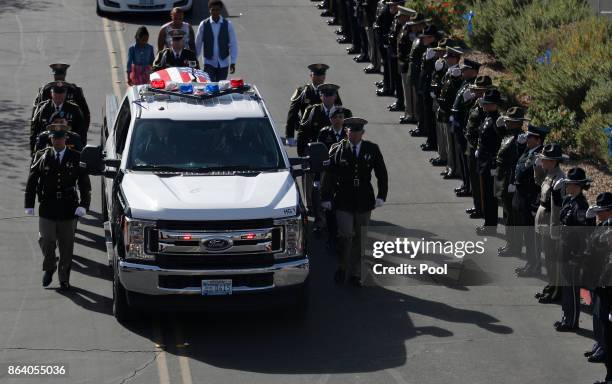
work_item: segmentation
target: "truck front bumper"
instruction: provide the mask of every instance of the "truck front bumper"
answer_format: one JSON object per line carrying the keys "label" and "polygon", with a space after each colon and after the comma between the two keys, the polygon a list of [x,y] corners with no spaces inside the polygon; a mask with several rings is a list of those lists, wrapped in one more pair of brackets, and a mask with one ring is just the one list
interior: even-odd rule
{"label": "truck front bumper", "polygon": [[119,261],[119,278],[126,291],[148,295],[201,295],[201,286],[191,286],[178,288],[160,287],[160,277],[181,277],[192,278],[193,281],[209,279],[221,279],[225,276],[236,276],[272,274],[271,284],[254,286],[243,285],[233,286],[232,291],[237,294],[255,292],[272,291],[278,288],[289,288],[299,286],[305,283],[309,272],[309,259],[306,257],[295,260],[279,262],[269,267],[246,269],[208,269],[204,270],[180,269],[164,269],[154,265],[149,265]]}

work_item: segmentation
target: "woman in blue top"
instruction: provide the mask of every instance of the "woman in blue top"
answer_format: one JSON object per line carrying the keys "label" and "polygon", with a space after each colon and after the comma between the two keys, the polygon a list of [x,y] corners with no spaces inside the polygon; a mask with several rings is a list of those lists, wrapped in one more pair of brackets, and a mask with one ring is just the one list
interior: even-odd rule
{"label": "woman in blue top", "polygon": [[145,84],[149,82],[149,77],[154,59],[154,49],[152,45],[148,44],[149,34],[147,29],[144,25],[138,28],[135,37],[136,43],[130,47],[128,52],[127,69],[127,81],[129,86],[136,85]]}

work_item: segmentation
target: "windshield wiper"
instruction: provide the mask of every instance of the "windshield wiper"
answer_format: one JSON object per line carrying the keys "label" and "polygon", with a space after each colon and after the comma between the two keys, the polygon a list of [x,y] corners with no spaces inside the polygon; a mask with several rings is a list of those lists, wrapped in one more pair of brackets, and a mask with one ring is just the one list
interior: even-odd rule
{"label": "windshield wiper", "polygon": [[137,165],[133,167],[133,170],[157,171],[162,172],[173,172],[180,173],[189,171],[188,169],[167,165],[159,165],[149,164],[147,165]]}
{"label": "windshield wiper", "polygon": [[245,165],[247,166],[221,166],[209,167],[197,168],[197,172],[209,173],[210,172],[258,172],[276,170],[276,167],[256,167]]}

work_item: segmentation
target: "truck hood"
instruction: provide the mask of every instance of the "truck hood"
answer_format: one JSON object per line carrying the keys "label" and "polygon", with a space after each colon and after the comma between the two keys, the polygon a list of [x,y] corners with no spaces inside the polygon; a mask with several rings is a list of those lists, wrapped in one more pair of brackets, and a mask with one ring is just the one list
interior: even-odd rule
{"label": "truck hood", "polygon": [[299,199],[295,181],[288,171],[261,173],[255,176],[214,176],[198,175],[160,176],[150,173],[126,173],[123,178],[121,188],[129,206],[133,218],[149,220],[243,220],[287,217],[296,215]]}

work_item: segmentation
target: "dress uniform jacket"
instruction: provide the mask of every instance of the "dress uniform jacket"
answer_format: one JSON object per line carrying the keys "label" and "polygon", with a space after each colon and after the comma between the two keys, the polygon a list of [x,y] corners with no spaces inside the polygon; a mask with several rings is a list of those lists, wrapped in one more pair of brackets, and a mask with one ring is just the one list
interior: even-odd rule
{"label": "dress uniform jacket", "polygon": [[[287,137],[293,137],[296,130],[298,130],[300,122],[303,117],[305,110],[309,107],[321,103],[320,95],[313,84],[306,84],[306,85],[298,87],[294,92],[291,97],[290,105],[287,117],[285,132]],[[342,105],[342,103],[339,95],[336,96],[336,105]]]}
{"label": "dress uniform jacket", "polygon": [[411,26],[406,24],[402,25],[398,36],[397,37],[397,55],[398,59],[399,69],[401,73],[406,73],[409,71],[410,59],[410,54],[412,50],[417,43],[418,40],[413,40],[411,34]]}
{"label": "dress uniform jacket", "polygon": [[540,195],[540,205],[537,210],[535,218],[535,227],[536,233],[550,237],[553,239],[558,239],[560,235],[559,229],[560,221],[560,210],[562,203],[562,189],[554,190],[553,188],[556,182],[566,177],[561,169],[557,167],[552,173],[546,175],[542,183]]}
{"label": "dress uniform jacket", "polygon": [[[40,103],[31,121],[30,136],[30,149],[33,154],[36,142],[36,141],[41,132],[46,130],[47,125],[51,123],[50,118],[56,111],[52,100],[47,100]],[[75,104],[69,101],[64,101],[61,108],[64,113],[64,117],[68,122],[71,127],[72,132],[78,134],[81,138],[82,143],[87,143],[87,127],[82,113],[79,107]]]}
{"label": "dress uniform jacket", "polygon": [[154,61],[153,66],[153,71],[155,71],[172,67],[189,67],[189,61],[196,61],[196,68],[199,68],[199,66],[196,55],[193,51],[184,48],[181,53],[178,59],[175,57],[174,52],[171,48],[166,48],[161,51],[159,51]]}
{"label": "dress uniform jacket", "polygon": [[[321,129],[332,124],[328,116],[329,111],[326,112],[322,103],[310,107],[306,110],[300,124],[300,128],[297,135],[297,151],[299,156],[304,156],[308,143],[315,141],[317,138]],[[353,116],[348,109],[345,109],[344,114],[345,118]]]}
{"label": "dress uniform jacket", "polygon": [[[61,164],[57,164],[52,147],[35,153],[30,170],[26,187],[25,202],[25,207],[34,207],[37,195],[40,204],[39,209],[39,216],[51,220],[70,220],[75,218],[75,210],[79,206],[89,209],[91,197],[91,187],[89,178],[84,169],[80,167],[80,154],[73,150],[66,148]],[[77,194],[77,184],[79,193]]]}
{"label": "dress uniform jacket", "polygon": [[403,25],[400,23],[399,18],[395,17],[392,22],[388,36],[388,45],[390,49],[391,56],[393,59],[397,59],[398,52],[397,51],[398,46],[398,42],[401,32]]}
{"label": "dress uniform jacket", "polygon": [[383,48],[388,47],[388,35],[390,31],[393,20],[393,16],[390,12],[385,0],[381,0],[378,4],[376,12],[375,21],[373,27],[375,32],[379,37],[380,40],[383,44]]}
{"label": "dress uniform jacket", "polygon": [[434,60],[434,71],[432,75],[431,82],[431,90],[436,97],[437,98],[440,93],[442,86],[444,77],[448,69],[446,62],[442,61],[444,64],[440,70],[435,70],[435,64],[437,60]]}
{"label": "dress uniform jacket", "polygon": [[592,218],[587,218],[586,213],[589,207],[586,197],[582,193],[575,197],[566,196],[563,201],[562,207],[560,211],[560,221],[563,226],[561,239],[562,241],[562,251],[561,260],[566,262],[571,260],[577,262],[583,254],[586,248],[586,238],[583,226],[595,226],[595,220]]}
{"label": "dress uniform jacket", "polygon": [[483,122],[486,116],[484,111],[478,102],[474,101],[468,113],[467,120],[464,130],[464,134],[467,140],[468,146],[468,150],[475,151],[478,146],[479,132],[479,128]]}
{"label": "dress uniform jacket", "polygon": [[437,99],[439,107],[438,116],[438,121],[447,123],[450,116],[453,104],[458,91],[461,87],[463,81],[460,76],[455,77],[451,75],[450,70],[442,77],[440,92]]}
{"label": "dress uniform jacket", "polygon": [[[582,278],[584,287],[592,288],[606,286],[611,287],[607,289],[612,289],[612,276],[611,251],[607,239],[612,226],[612,218],[598,224],[587,238],[586,243],[586,249],[583,256],[582,265],[583,274]],[[607,320],[607,314],[609,310],[602,313]],[[596,288],[602,292],[603,288]],[[608,296],[609,301],[612,296]]]}
{"label": "dress uniform jacket", "polygon": [[364,212],[373,210],[375,206],[375,196],[371,180],[372,169],[377,179],[377,197],[386,201],[388,189],[388,177],[386,167],[378,145],[368,141],[362,140],[357,160],[352,152],[350,142],[346,139],[333,147],[330,153],[330,164],[322,183],[322,201],[332,201],[334,209],[352,212]]}
{"label": "dress uniform jacket", "polygon": [[498,134],[496,125],[496,121],[499,116],[499,112],[495,111],[496,112],[485,113],[485,118],[479,129],[480,134],[479,135],[477,151],[478,151],[477,161],[479,174],[490,174],[490,170],[496,168],[496,159],[501,143],[501,139]]}
{"label": "dress uniform jacket", "polygon": [[496,182],[500,187],[500,196],[497,198],[503,198],[508,192],[508,186],[514,182],[514,174],[518,160],[520,157],[524,149],[524,145],[519,144],[517,140],[520,130],[516,130],[508,133],[502,140],[501,145],[496,160],[496,170],[497,168]]}
{"label": "dress uniform jacket", "polygon": [[[83,148],[83,144],[79,135],[70,131],[66,131],[66,145],[67,147],[76,151],[81,152]],[[45,149],[47,147],[51,146],[51,142],[50,137],[51,131],[45,131],[40,134],[37,139],[35,147],[35,152]]]}
{"label": "dress uniform jacket", "polygon": [[[66,93],[65,100],[72,102],[79,107],[83,115],[85,122],[85,126],[89,128],[90,120],[90,111],[84,96],[82,88],[79,87],[72,83],[64,82],[64,86],[66,89]],[[57,82],[53,81],[40,88],[33,105],[32,116],[34,114],[38,105],[42,102],[51,99],[51,89],[53,85],[57,84]]]}
{"label": "dress uniform jacket", "polygon": [[338,135],[332,126],[329,126],[324,128],[320,131],[318,136],[317,141],[322,143],[326,145],[327,149],[330,150],[333,145],[340,142],[347,137],[345,129],[341,129]]}
{"label": "dress uniform jacket", "polygon": [[416,85],[419,81],[421,66],[427,47],[423,43],[421,39],[415,39],[410,51],[409,60],[409,66],[408,71],[410,75],[412,83]]}

